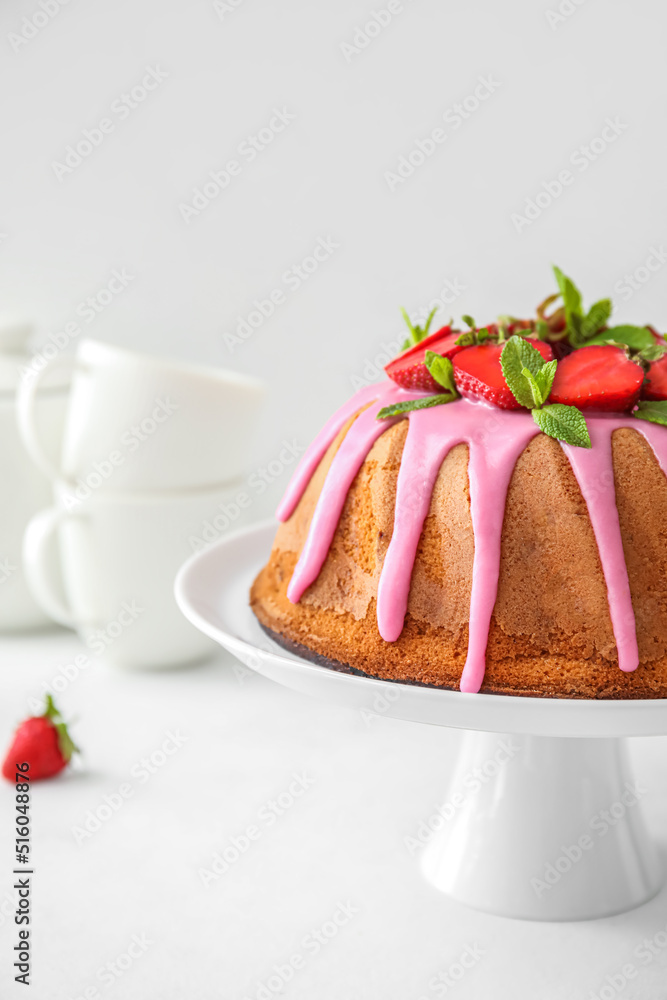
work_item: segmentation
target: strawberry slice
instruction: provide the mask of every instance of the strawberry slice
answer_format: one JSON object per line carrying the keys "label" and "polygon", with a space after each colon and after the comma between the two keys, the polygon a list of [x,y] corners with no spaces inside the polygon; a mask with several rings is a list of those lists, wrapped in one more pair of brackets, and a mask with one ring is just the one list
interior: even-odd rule
{"label": "strawberry slice", "polygon": [[[500,357],[505,343],[485,343],[464,348],[453,360],[454,374],[457,389],[463,396],[481,398],[501,409],[520,409],[520,405],[507,385],[501,368]],[[539,351],[547,362],[553,359],[553,354],[550,346],[545,342],[530,338],[529,343]]]}
{"label": "strawberry slice", "polygon": [[575,406],[581,409],[594,409],[606,411],[624,411],[632,409],[638,400],[644,376],[643,368],[629,359],[623,348],[612,345],[591,345],[574,351],[559,362],[551,392],[549,402]]}
{"label": "strawberry slice", "polygon": [[406,350],[386,365],[385,370],[388,376],[402,388],[410,390],[420,390],[437,393],[442,390],[427,370],[425,363],[425,355],[428,350],[449,358],[463,349],[454,342],[461,336],[461,331],[452,331],[451,326],[445,326]]}
{"label": "strawberry slice", "polygon": [[648,371],[645,382],[642,389],[642,398],[652,400],[667,400],[667,354],[649,365]]}

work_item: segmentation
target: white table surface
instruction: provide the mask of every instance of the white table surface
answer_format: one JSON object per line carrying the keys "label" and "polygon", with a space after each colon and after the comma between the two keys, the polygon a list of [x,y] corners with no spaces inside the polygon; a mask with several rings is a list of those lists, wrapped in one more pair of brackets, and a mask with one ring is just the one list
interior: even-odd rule
{"label": "white table surface", "polygon": [[[294,1000],[416,1000],[446,995],[434,989],[433,977],[453,966],[467,947],[481,956],[448,993],[461,998],[591,998],[629,962],[638,973],[623,989],[602,996],[657,998],[667,997],[667,947],[647,962],[642,943],[667,928],[667,889],[643,908],[611,919],[575,924],[533,924],[486,916],[453,903],[426,884],[404,842],[441,802],[459,734],[359,713],[301,697],[248,672],[222,653],[203,666],[174,672],[129,674],[93,662],[57,698],[84,753],[75,770],[35,787],[33,794],[33,999],[66,1000],[82,997],[131,1000],[232,1000],[283,995]],[[54,632],[0,642],[0,734],[4,743],[33,696],[83,649],[71,633]],[[6,1000],[28,994],[13,982],[8,959],[16,936],[11,919],[12,786],[2,782],[0,836],[0,995]],[[643,804],[651,828],[664,842],[667,826],[665,739],[632,740],[636,776],[649,788]],[[227,871],[205,888],[197,871],[253,823],[260,835]],[[126,782],[133,794],[90,836],[78,845],[73,830]],[[170,731],[188,739],[144,781],[134,766],[158,750]],[[307,936],[333,918],[341,903],[357,911],[318,952]],[[267,820],[271,801],[287,791],[296,773],[313,782],[272,824]],[[299,952],[303,962],[281,993],[261,991],[274,970]],[[131,963],[122,958],[135,935],[151,942]],[[120,958],[123,974],[97,973]]]}

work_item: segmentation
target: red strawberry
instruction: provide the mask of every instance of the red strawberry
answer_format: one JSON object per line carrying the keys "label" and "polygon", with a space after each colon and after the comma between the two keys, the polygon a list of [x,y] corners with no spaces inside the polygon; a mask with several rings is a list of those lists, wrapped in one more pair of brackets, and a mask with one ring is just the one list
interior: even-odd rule
{"label": "red strawberry", "polygon": [[390,362],[385,368],[387,375],[402,388],[412,390],[421,390],[429,392],[440,392],[441,388],[431,376],[425,364],[425,357],[426,351],[432,351],[445,357],[451,357],[463,349],[454,342],[461,336],[461,331],[452,331],[450,326],[445,326],[416,344],[410,347]]}
{"label": "red strawberry", "polygon": [[644,376],[643,368],[630,360],[622,348],[612,345],[591,345],[574,351],[559,362],[551,392],[549,402],[576,406],[580,409],[594,409],[606,411],[624,411],[632,409],[638,400]]}
{"label": "red strawberry", "polygon": [[[501,367],[500,358],[504,345],[490,342],[468,347],[455,356],[453,361],[455,381],[458,390],[464,396],[480,397],[500,408],[507,409],[520,409],[520,405],[507,385]],[[553,353],[548,343],[535,339],[530,339],[529,343],[538,350],[547,362],[553,359]]]}
{"label": "red strawberry", "polygon": [[667,353],[660,358],[649,365],[647,376],[642,391],[642,397],[646,399],[655,400],[667,400]]}
{"label": "red strawberry", "polygon": [[29,718],[20,724],[16,731],[2,768],[2,775],[13,784],[16,780],[17,765],[25,762],[29,763],[28,777],[32,780],[50,777],[58,773],[67,766],[73,753],[79,751],[71,739],[51,696],[47,694],[45,714]]}

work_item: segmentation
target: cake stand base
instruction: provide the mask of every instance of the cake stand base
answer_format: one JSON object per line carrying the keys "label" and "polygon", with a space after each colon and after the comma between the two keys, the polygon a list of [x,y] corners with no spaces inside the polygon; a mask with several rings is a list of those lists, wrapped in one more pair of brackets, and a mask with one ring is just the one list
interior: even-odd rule
{"label": "cake stand base", "polygon": [[439,812],[431,818],[432,835],[422,857],[423,871],[430,882],[440,890],[469,906],[504,916],[536,920],[576,920],[608,916],[638,906],[656,894],[662,883],[662,868],[655,845],[647,833],[640,805],[645,789],[633,779],[624,740],[504,735],[466,732],[447,794]]}
{"label": "cake stand base", "polygon": [[276,528],[266,523],[229,536],[193,557],[182,569],[176,582],[176,597],[185,617],[253,670],[293,690],[357,710],[371,711],[406,721],[466,730],[447,794],[438,811],[420,825],[424,874],[433,886],[468,905],[503,916],[536,920],[577,920],[608,916],[636,907],[651,898],[661,887],[661,867],[656,848],[647,833],[642,816],[643,787],[632,778],[623,737],[667,734],[667,699],[635,700],[578,700],[469,694],[414,685],[394,684],[327,669],[285,651],[266,637],[248,606],[248,587],[265,561]]}

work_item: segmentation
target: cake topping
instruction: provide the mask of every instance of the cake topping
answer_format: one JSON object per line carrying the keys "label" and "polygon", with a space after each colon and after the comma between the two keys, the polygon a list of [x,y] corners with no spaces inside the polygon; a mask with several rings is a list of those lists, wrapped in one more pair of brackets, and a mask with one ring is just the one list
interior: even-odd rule
{"label": "cake topping", "polygon": [[[461,317],[469,329],[463,332],[449,325],[428,337],[428,330],[434,314],[430,313],[424,329],[413,324],[402,310],[412,336],[405,342],[406,350],[386,366],[387,375],[402,388],[432,393],[432,399],[410,401],[379,412],[380,419],[453,401],[459,395],[483,400],[504,410],[532,409],[534,420],[546,434],[582,447],[591,447],[582,413],[568,412],[563,408],[617,412],[633,411],[640,399],[667,400],[667,342],[652,326],[606,325],[613,311],[610,299],[601,299],[584,311],[582,296],[572,280],[553,267],[559,290],[537,307],[535,319],[521,319],[501,315],[497,322],[479,329],[470,315]],[[433,354],[452,361],[454,386],[444,368],[445,381],[435,376]],[[636,412],[640,419],[665,423],[660,410],[643,406]]]}
{"label": "cake topping", "polygon": [[521,337],[515,336],[505,343],[488,342],[465,348],[455,359],[454,364],[456,385],[462,395],[469,397],[479,397],[503,409],[518,409],[523,405],[507,383],[501,360],[506,350],[511,347],[512,353],[519,342],[525,345],[526,357],[535,355],[543,363],[553,358],[552,350],[548,344],[536,340],[533,347]]}
{"label": "cake topping", "polygon": [[559,362],[551,392],[551,400],[581,409],[594,409],[600,411],[625,412],[632,409],[637,403],[644,378],[644,369],[628,357],[625,350],[615,345],[598,345],[583,347],[564,358]]}

